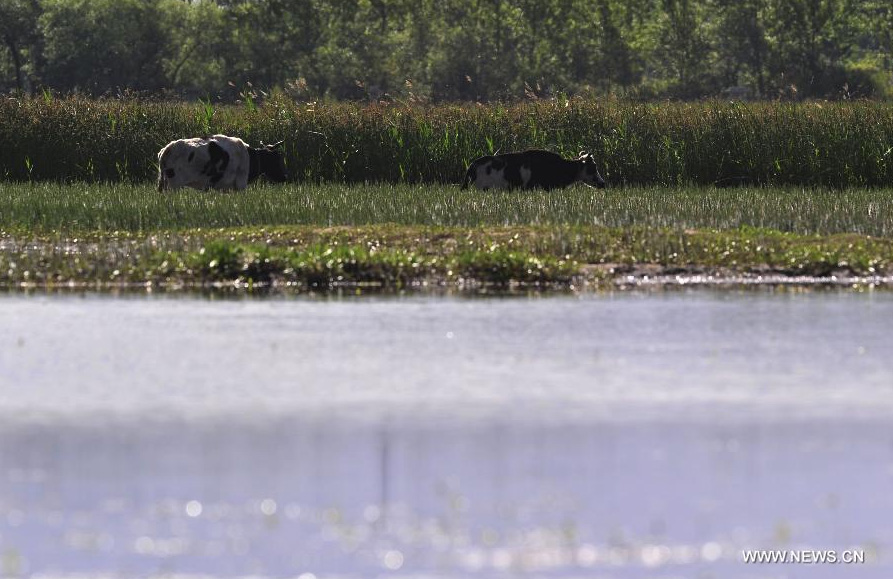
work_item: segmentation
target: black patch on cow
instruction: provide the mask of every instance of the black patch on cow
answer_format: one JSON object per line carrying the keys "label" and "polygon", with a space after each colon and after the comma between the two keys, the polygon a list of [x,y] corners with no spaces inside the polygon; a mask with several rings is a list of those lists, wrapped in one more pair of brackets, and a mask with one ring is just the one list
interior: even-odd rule
{"label": "black patch on cow", "polygon": [[208,176],[211,186],[216,185],[223,177],[230,160],[230,155],[220,145],[213,141],[208,144],[209,159],[202,170],[202,174]]}
{"label": "black patch on cow", "polygon": [[187,162],[192,162],[194,158],[195,154],[195,152],[193,149],[188,156]]}
{"label": "black patch on cow", "polygon": [[172,168],[170,168],[165,171],[166,178],[171,179],[175,177],[175,170]]}
{"label": "black patch on cow", "polygon": [[523,183],[521,172],[521,168],[525,165],[515,162],[509,163],[504,163],[505,168],[502,176],[512,189],[513,188],[521,187]]}
{"label": "black patch on cow", "polygon": [[527,188],[542,188],[546,190],[569,186],[576,180],[579,168],[578,162],[565,160],[558,154],[542,150],[528,150],[523,152],[511,154],[516,164],[527,166],[531,172],[530,179],[527,184]]}

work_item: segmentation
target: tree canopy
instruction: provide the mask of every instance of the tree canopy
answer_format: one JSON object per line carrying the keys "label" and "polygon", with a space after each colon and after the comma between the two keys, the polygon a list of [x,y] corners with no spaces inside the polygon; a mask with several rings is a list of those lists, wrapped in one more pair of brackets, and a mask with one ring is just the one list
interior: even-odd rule
{"label": "tree canopy", "polygon": [[246,99],[276,88],[303,99],[396,99],[488,101],[576,94],[613,95],[635,98],[700,98],[727,94],[761,99],[893,97],[893,3],[881,0],[0,0],[0,91],[78,93],[98,96],[132,91],[185,98]]}

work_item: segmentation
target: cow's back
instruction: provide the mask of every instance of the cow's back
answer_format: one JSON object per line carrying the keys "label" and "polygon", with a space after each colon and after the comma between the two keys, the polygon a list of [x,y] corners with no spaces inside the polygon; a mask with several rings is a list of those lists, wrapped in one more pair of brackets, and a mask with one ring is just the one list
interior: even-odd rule
{"label": "cow's back", "polygon": [[566,162],[559,154],[548,151],[537,149],[531,149],[520,152],[504,154],[507,156],[515,157],[517,161],[534,169],[541,170],[554,170],[563,166]]}
{"label": "cow's back", "polygon": [[573,163],[563,158],[559,154],[544,150],[532,149],[517,153],[521,165],[530,169],[530,176],[525,185],[528,189],[539,187],[547,190],[567,186],[573,183],[576,179],[576,170]]}
{"label": "cow's back", "polygon": [[506,167],[505,173],[507,179],[513,187],[550,189],[569,185],[574,181],[575,177],[573,166],[569,166],[569,162],[557,154],[549,151],[536,149],[530,149],[524,151],[497,155],[497,158],[504,160]]}

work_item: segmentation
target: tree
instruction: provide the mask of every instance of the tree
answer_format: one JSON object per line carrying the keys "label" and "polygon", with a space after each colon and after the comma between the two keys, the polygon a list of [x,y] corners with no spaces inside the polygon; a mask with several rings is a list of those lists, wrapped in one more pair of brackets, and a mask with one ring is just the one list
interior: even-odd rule
{"label": "tree", "polygon": [[518,98],[524,94],[525,76],[532,74],[536,66],[524,57],[531,54],[530,42],[535,42],[538,35],[530,25],[521,4],[504,0],[479,0],[473,3],[459,0],[444,0],[432,15],[436,20],[435,30],[439,32],[429,52],[428,78],[435,98],[483,101],[502,98]]}
{"label": "tree", "polygon": [[40,12],[40,6],[37,0],[0,0],[0,39],[8,52],[13,64],[16,89],[20,92],[24,92],[26,88],[26,81],[25,66],[26,54],[38,41],[37,22]]}
{"label": "tree", "polygon": [[248,83],[261,87],[281,86],[298,75],[306,75],[308,66],[323,39],[323,16],[315,0],[261,0],[249,1],[241,0],[221,3],[221,12],[224,22],[226,43],[216,45],[216,52],[223,61],[228,76],[226,80],[241,88]]}
{"label": "tree", "polygon": [[596,8],[601,36],[600,48],[603,66],[604,76],[609,83],[627,87],[631,85],[635,79],[630,48],[615,20],[614,8],[609,0],[597,0]]}
{"label": "tree", "polygon": [[168,40],[161,24],[162,19],[158,0],[44,0],[44,11],[39,20],[40,30],[44,38],[46,63],[45,80],[52,86],[66,90],[80,90],[93,94],[101,94],[124,88],[139,90],[158,90],[166,85],[163,67]]}
{"label": "tree", "polygon": [[783,86],[788,87],[802,96],[827,96],[841,87],[833,85],[842,82],[840,72],[844,66],[844,60],[852,46],[852,17],[855,11],[848,0],[770,0],[767,33],[770,40],[771,67]]}
{"label": "tree", "polygon": [[104,94],[122,89],[235,99],[279,86],[305,97],[376,99],[410,93],[436,100],[492,100],[579,93],[594,89],[601,94],[620,90],[644,98],[713,96],[729,86],[748,85],[760,96],[843,97],[893,93],[893,5],[889,0],[0,0],[0,90],[31,91],[40,84],[57,90]]}
{"label": "tree", "polygon": [[676,91],[682,96],[698,96],[703,92],[709,45],[703,35],[702,28],[705,24],[703,10],[704,6],[693,0],[662,0],[661,5],[663,13],[661,21],[659,43],[656,55],[665,68],[666,73],[674,82]]}
{"label": "tree", "polygon": [[224,11],[216,2],[192,2],[180,0],[163,0],[159,5],[162,26],[167,40],[163,54],[162,65],[165,88],[174,89],[178,92],[200,97],[215,94],[227,85],[228,71],[222,55],[226,53],[233,42],[232,33],[224,17]]}
{"label": "tree", "polygon": [[766,95],[766,69],[769,50],[769,46],[766,36],[766,25],[765,20],[766,0],[713,0],[712,9],[718,17],[718,23],[714,35],[717,54],[717,73],[724,87],[743,85],[751,85],[757,95]]}

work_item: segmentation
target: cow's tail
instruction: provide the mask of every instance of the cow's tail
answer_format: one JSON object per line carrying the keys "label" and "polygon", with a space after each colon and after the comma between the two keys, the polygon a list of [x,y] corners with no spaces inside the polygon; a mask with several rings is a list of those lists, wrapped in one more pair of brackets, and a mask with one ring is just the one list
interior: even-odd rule
{"label": "cow's tail", "polygon": [[474,180],[477,167],[477,162],[473,162],[469,167],[466,173],[465,178],[461,187],[462,191],[463,190],[467,189],[470,183]]}

